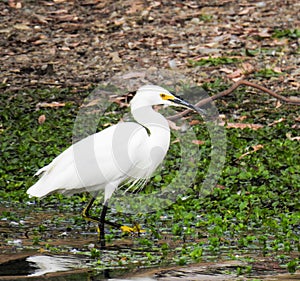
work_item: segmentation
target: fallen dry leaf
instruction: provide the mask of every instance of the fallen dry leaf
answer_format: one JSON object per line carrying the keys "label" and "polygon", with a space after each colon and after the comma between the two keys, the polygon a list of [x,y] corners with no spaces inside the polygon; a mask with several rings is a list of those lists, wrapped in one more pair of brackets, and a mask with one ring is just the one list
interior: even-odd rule
{"label": "fallen dry leaf", "polygon": [[258,145],[252,146],[253,150],[245,153],[241,155],[238,159],[239,160],[250,154],[255,152],[263,148],[263,145],[259,144]]}
{"label": "fallen dry leaf", "polygon": [[139,72],[131,71],[127,73],[123,75],[122,74],[122,79],[127,79],[138,78],[142,78],[144,79],[146,75],[146,72]]}
{"label": "fallen dry leaf", "polygon": [[188,123],[192,126],[195,125],[200,124],[200,121],[198,120],[192,120]]}
{"label": "fallen dry leaf", "polygon": [[296,88],[300,88],[300,83],[296,81],[293,81],[289,83]]}
{"label": "fallen dry leaf", "polygon": [[291,128],[294,129],[300,129],[300,124],[294,124],[294,126],[293,124]]}
{"label": "fallen dry leaf", "polygon": [[228,78],[233,80],[234,81],[240,80],[241,79],[245,77],[245,75],[253,73],[255,70],[254,66],[249,63],[245,62],[246,63],[242,63],[240,68],[234,71],[229,72],[226,68],[224,69],[223,67],[223,72],[228,73],[227,76]]}
{"label": "fallen dry leaf", "polygon": [[295,117],[294,120],[298,122],[300,122],[300,115],[299,117]]}
{"label": "fallen dry leaf", "polygon": [[27,31],[31,30],[31,27],[25,24],[15,24],[13,27],[16,29],[20,30]]}
{"label": "fallen dry leaf", "polygon": [[225,67],[223,68],[222,68],[218,71],[223,72],[225,72],[223,73],[229,74],[233,73],[233,70]]}
{"label": "fallen dry leaf", "polygon": [[131,5],[130,9],[126,11],[126,14],[131,15],[141,11],[145,8],[144,5],[145,2],[141,0],[134,0],[136,1],[131,1]]}
{"label": "fallen dry leaf", "polygon": [[17,2],[13,0],[9,0],[8,3],[8,4],[11,8],[20,9],[22,8],[22,3],[21,2]]}
{"label": "fallen dry leaf", "polygon": [[67,2],[67,0],[53,0],[54,3],[62,3]]}
{"label": "fallen dry leaf", "polygon": [[46,116],[44,115],[40,115],[38,119],[38,123],[41,124],[43,124],[45,122],[46,118]]}
{"label": "fallen dry leaf", "polygon": [[168,121],[169,127],[172,129],[177,131],[181,129],[181,127],[176,125],[176,123],[169,120]]}
{"label": "fallen dry leaf", "polygon": [[99,105],[101,103],[101,99],[99,98],[97,99],[95,99],[86,104],[82,104],[80,107],[80,108],[91,107],[97,105]]}
{"label": "fallen dry leaf", "polygon": [[117,97],[112,98],[114,99],[109,99],[113,102],[117,104],[119,104],[117,105],[121,108],[125,107],[129,107],[128,97],[126,96],[119,96]]}
{"label": "fallen dry leaf", "polygon": [[277,120],[276,120],[273,122],[269,124],[268,125],[268,126],[272,126],[282,122],[286,120],[285,118],[281,118]]}
{"label": "fallen dry leaf", "polygon": [[274,67],[272,70],[277,73],[282,73],[282,71],[280,67]]}
{"label": "fallen dry leaf", "polygon": [[241,122],[242,121],[247,119],[247,116],[245,115],[241,116],[238,118]]}
{"label": "fallen dry leaf", "polygon": [[192,140],[192,143],[198,145],[203,145],[205,142],[206,141],[198,140]]}
{"label": "fallen dry leaf", "polygon": [[248,7],[244,9],[239,12],[238,15],[246,15],[247,14],[254,9],[256,8],[254,7]]}
{"label": "fallen dry leaf", "polygon": [[117,26],[123,26],[121,25],[125,24],[125,22],[126,22],[124,17],[120,18],[114,20],[114,25]]}
{"label": "fallen dry leaf", "polygon": [[276,100],[276,103],[275,108],[278,108],[282,106],[282,104],[280,100]]}
{"label": "fallen dry leaf", "polygon": [[237,128],[242,129],[249,128],[255,130],[256,130],[263,127],[263,125],[259,124],[253,124],[237,123],[228,123],[222,122],[219,124],[225,126],[226,124],[226,128]]}
{"label": "fallen dry leaf", "polygon": [[175,139],[175,140],[170,143],[172,144],[179,143],[181,141],[179,139]]}
{"label": "fallen dry leaf", "polygon": [[44,102],[40,102],[42,103],[39,103],[35,106],[38,108],[42,108],[40,107],[44,108],[51,107],[49,108],[54,107],[61,107],[65,106],[65,103],[54,102],[50,103]]}
{"label": "fallen dry leaf", "polygon": [[235,79],[239,78],[239,79],[244,77],[243,74],[242,70],[240,69],[237,70],[227,75],[228,78],[234,80],[235,82]]}
{"label": "fallen dry leaf", "polygon": [[300,136],[292,137],[291,133],[286,133],[286,137],[290,140],[295,141],[293,140],[300,141]]}
{"label": "fallen dry leaf", "polygon": [[271,37],[271,33],[269,33],[269,29],[267,28],[263,28],[259,33],[258,31],[258,36],[262,38],[267,38]]}
{"label": "fallen dry leaf", "polygon": [[245,62],[241,64],[241,69],[242,67],[243,74],[249,74],[254,72],[255,71],[255,67],[251,64],[247,62]]}
{"label": "fallen dry leaf", "polygon": [[291,96],[289,97],[291,101],[292,100],[296,102],[300,102],[300,97],[296,96]]}
{"label": "fallen dry leaf", "polygon": [[123,60],[119,57],[119,53],[117,52],[113,52],[109,54],[111,55],[110,56],[112,60],[112,62],[117,63],[121,62]]}

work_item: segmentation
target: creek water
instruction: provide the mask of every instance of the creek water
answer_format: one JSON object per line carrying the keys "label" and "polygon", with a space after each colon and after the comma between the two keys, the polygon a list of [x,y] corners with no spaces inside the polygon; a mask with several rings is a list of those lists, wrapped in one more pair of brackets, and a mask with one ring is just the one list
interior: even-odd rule
{"label": "creek water", "polygon": [[262,267],[262,264],[258,264],[253,268],[249,276],[238,276],[236,272],[237,268],[245,265],[238,261],[231,261],[216,263],[201,263],[187,266],[162,268],[142,269],[131,272],[127,269],[95,271],[89,264],[89,260],[85,258],[73,256],[53,255],[47,255],[39,254],[11,260],[0,264],[0,280],[16,280],[20,281],[25,280],[72,281],[81,280],[102,280],[119,281],[123,280],[142,281],[173,281],[182,280],[199,281],[210,280],[214,281],[227,280],[253,280],[276,281],[291,281],[300,280],[300,271],[294,274],[290,274],[278,272],[272,269],[271,265]]}

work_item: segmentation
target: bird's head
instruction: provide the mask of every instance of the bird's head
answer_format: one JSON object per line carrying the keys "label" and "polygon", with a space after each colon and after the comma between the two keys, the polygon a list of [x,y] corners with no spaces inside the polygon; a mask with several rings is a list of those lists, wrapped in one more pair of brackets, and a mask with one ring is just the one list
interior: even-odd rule
{"label": "bird's head", "polygon": [[139,88],[134,97],[131,101],[131,107],[134,108],[138,108],[146,106],[160,105],[164,105],[179,106],[187,108],[202,114],[207,114],[204,110],[197,107],[176,96],[165,89],[161,87],[154,85],[147,85]]}

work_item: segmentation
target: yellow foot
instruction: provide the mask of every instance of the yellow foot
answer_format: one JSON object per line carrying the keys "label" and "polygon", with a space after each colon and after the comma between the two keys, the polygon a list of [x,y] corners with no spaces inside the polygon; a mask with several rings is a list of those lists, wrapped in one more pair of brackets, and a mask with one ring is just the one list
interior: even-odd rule
{"label": "yellow foot", "polygon": [[98,241],[100,241],[100,234],[101,232],[99,227],[97,224],[97,231]]}
{"label": "yellow foot", "polygon": [[140,225],[138,224],[137,224],[132,227],[126,226],[122,226],[120,227],[123,232],[130,233],[135,232],[142,233],[146,232],[145,230],[141,229]]}

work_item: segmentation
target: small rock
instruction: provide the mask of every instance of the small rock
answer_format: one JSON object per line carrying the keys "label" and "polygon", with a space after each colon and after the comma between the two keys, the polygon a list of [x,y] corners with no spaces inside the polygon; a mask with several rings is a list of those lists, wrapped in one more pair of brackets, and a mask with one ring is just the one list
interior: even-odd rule
{"label": "small rock", "polygon": [[198,18],[192,18],[190,22],[195,25],[198,25],[200,23],[200,19]]}

